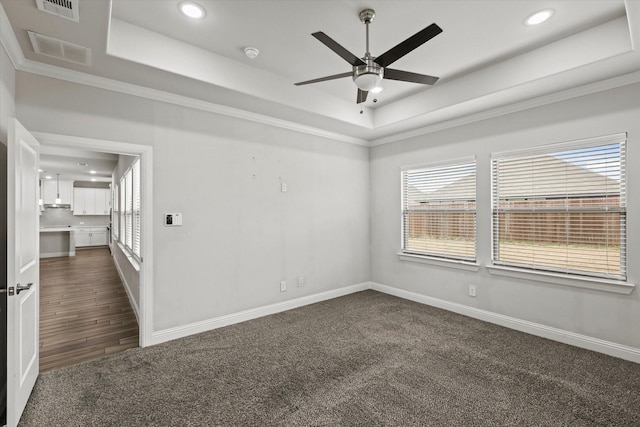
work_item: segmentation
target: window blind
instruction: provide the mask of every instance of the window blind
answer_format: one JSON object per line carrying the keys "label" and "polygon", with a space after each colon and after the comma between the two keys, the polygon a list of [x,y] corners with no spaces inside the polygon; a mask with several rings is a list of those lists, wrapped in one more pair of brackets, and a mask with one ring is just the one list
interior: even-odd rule
{"label": "window blind", "polygon": [[133,164],[132,169],[132,212],[133,216],[132,245],[132,251],[136,256],[140,257],[140,215],[140,161],[136,160]]}
{"label": "window blind", "polygon": [[115,183],[114,187],[112,201],[113,199],[112,220],[112,231],[114,240],[117,240],[119,235],[119,196],[120,198],[119,189],[119,185]]}
{"label": "window blind", "polygon": [[120,201],[119,208],[120,218],[119,225],[120,229],[119,234],[120,238],[120,242],[124,244],[125,243],[126,227],[125,215],[126,207],[126,200],[125,196],[126,188],[125,176],[123,175],[120,181]]}
{"label": "window blind", "polygon": [[402,249],[404,253],[423,255],[460,260],[476,261],[476,170],[475,159],[465,159],[451,163],[407,169],[402,172],[402,216],[403,222]]}
{"label": "window blind", "polygon": [[124,176],[125,180],[125,204],[124,208],[125,212],[125,246],[131,249],[132,247],[132,205],[132,176],[131,169],[129,169]]}
{"label": "window blind", "polygon": [[625,151],[626,135],[621,134],[526,152],[497,155],[492,159],[493,193],[493,264],[581,275],[621,279],[626,279],[626,216]]}

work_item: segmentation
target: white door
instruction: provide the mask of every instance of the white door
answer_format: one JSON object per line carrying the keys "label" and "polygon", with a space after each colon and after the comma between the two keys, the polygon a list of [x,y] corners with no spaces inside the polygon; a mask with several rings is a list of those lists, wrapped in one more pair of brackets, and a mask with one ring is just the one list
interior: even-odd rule
{"label": "white door", "polygon": [[7,170],[7,203],[8,207],[7,222],[7,262],[8,286],[7,307],[7,427],[13,427],[17,425],[37,378],[39,370],[39,336],[39,225],[38,202],[38,141],[15,119],[10,119],[8,131]]}

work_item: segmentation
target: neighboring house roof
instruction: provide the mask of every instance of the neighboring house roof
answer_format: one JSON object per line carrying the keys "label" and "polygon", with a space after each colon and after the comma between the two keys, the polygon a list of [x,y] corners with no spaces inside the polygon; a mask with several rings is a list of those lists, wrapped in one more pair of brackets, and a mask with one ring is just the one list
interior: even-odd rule
{"label": "neighboring house roof", "polygon": [[[580,166],[549,155],[535,157],[534,165],[523,175],[523,159],[504,159],[500,161],[499,176],[501,182],[500,193],[502,199],[545,198],[572,197],[570,198],[613,196],[619,195],[620,185],[619,181]],[[441,200],[452,201],[475,200],[475,175],[468,175],[437,190],[429,193],[424,192],[414,186],[409,186],[408,193],[411,201],[415,203],[421,203]],[[549,179],[549,175],[556,176],[566,176],[567,180]]]}

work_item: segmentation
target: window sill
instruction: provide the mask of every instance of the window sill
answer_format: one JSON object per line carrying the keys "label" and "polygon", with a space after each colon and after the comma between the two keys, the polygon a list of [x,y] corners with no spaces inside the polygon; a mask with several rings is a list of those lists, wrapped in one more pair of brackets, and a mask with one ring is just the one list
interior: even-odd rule
{"label": "window sill", "polygon": [[627,295],[631,293],[635,287],[635,284],[610,279],[587,277],[576,277],[555,273],[528,270],[524,269],[494,265],[491,265],[486,267],[490,273],[495,275],[526,279],[541,282],[582,288]]}
{"label": "window sill", "polygon": [[478,271],[480,267],[478,264],[469,261],[453,260],[433,257],[403,253],[398,253],[398,258],[402,261],[414,262],[419,263],[434,265],[442,267],[453,268],[469,271]]}
{"label": "window sill", "polygon": [[132,255],[129,251],[124,245],[119,242],[116,243],[116,244],[123,254],[128,260],[134,269],[138,272],[140,271],[140,264],[139,262],[134,255]]}

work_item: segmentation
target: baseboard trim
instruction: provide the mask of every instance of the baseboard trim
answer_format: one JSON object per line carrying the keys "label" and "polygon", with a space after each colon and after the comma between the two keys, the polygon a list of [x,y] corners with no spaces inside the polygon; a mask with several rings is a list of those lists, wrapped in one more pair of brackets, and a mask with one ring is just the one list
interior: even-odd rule
{"label": "baseboard trim", "polygon": [[446,310],[523,332],[582,348],[630,361],[640,364],[640,349],[623,345],[608,341],[548,326],[460,304],[376,283],[370,281],[370,288],[377,291],[405,299]]}
{"label": "baseboard trim", "polygon": [[[127,294],[130,303],[135,314],[138,325],[140,325],[140,321],[139,308],[131,292],[130,287],[124,275],[118,262],[116,257],[112,255],[113,261],[119,276]],[[142,331],[139,332],[142,333]]]}
{"label": "baseboard trim", "polygon": [[294,299],[251,309],[185,325],[153,332],[149,345],[153,345],[227,326],[293,309],[323,301],[332,299],[361,291],[367,290],[371,288],[371,282],[364,282],[358,284]]}
{"label": "baseboard trim", "polygon": [[75,256],[75,252],[70,252],[67,251],[63,252],[55,252],[41,253],[39,257],[40,258],[62,257],[71,256]]}

